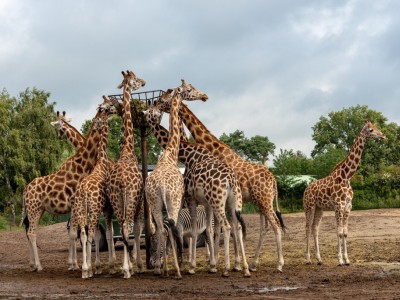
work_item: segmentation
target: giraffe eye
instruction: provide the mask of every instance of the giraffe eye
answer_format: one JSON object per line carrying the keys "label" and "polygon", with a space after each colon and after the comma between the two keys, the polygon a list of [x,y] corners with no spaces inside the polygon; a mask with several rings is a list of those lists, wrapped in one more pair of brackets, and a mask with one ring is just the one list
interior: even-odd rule
{"label": "giraffe eye", "polygon": [[371,129],[370,127],[369,132],[372,133],[373,131],[372,127]]}

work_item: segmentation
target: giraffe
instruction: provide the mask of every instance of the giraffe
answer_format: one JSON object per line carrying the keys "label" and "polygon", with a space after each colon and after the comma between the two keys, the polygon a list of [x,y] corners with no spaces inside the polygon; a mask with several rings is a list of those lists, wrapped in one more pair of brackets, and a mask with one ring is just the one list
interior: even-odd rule
{"label": "giraffe", "polygon": [[[254,201],[260,210],[260,235],[258,244],[255,255],[252,262],[249,267],[250,271],[255,271],[257,266],[261,249],[266,233],[266,220],[268,220],[274,230],[277,249],[278,260],[277,269],[281,271],[284,264],[281,239],[281,230],[285,230],[278,206],[277,187],[276,181],[272,173],[263,165],[246,161],[237,154],[225,144],[216,138],[185,104],[182,104],[180,110],[180,116],[183,122],[189,130],[196,142],[202,145],[212,153],[216,157],[234,171],[240,183],[243,201]],[[159,104],[163,111],[168,111],[169,104],[166,102],[162,104]],[[276,212],[274,212],[273,206],[273,202],[276,197]],[[183,80],[182,86],[187,85]]]}
{"label": "giraffe", "polygon": [[310,237],[312,232],[314,237],[315,247],[315,253],[318,264],[322,264],[319,248],[318,235],[320,222],[323,215],[323,210],[328,209],[334,209],[337,229],[338,249],[338,265],[351,264],[348,258],[347,249],[348,220],[352,205],[353,192],[350,183],[351,179],[358,168],[367,138],[382,139],[386,139],[386,136],[373,124],[369,121],[366,121],[355,140],[348,155],[338,164],[328,176],[310,183],[304,192],[303,202],[306,219],[306,259],[307,263],[311,264],[310,253]]}
{"label": "giraffe", "polygon": [[72,143],[76,150],[77,150],[84,145],[85,141],[85,139],[79,131],[69,123],[71,119],[67,119],[65,111],[63,111],[62,116],[59,111],[57,111],[56,120],[56,121],[51,122],[51,125],[54,126],[57,130],[57,134],[59,138],[66,136],[71,143]]}
{"label": "giraffe", "polygon": [[[147,177],[145,184],[145,193],[148,204],[150,214],[155,224],[155,232],[152,241],[157,245],[156,258],[154,266],[154,275],[161,275],[160,260],[161,247],[166,248],[166,237],[163,233],[163,224],[166,223],[168,228],[168,236],[171,242],[177,279],[182,277],[179,268],[173,235],[177,236],[176,225],[184,191],[184,182],[183,177],[178,167],[178,157],[180,137],[180,127],[179,108],[182,101],[181,88],[175,88],[171,102],[169,124],[170,133],[166,147],[156,166],[155,170]],[[164,275],[168,275],[166,255],[166,251],[163,251],[164,259],[163,269]],[[167,214],[165,223],[162,212],[164,206]],[[198,100],[197,97],[185,97],[187,101]],[[205,94],[200,100],[206,101],[208,97]],[[182,244],[178,243],[179,250],[182,250]],[[150,113],[147,109],[143,114],[147,115]]]}
{"label": "giraffe", "polygon": [[[97,146],[101,134],[92,127],[87,136],[84,146],[79,149],[76,154],[69,158],[58,170],[51,174],[46,176],[36,178],[29,183],[25,188],[23,194],[23,199],[25,215],[24,222],[26,230],[30,252],[30,265],[33,271],[41,271],[43,268],[40,262],[38,252],[35,232],[42,214],[46,211],[51,214],[68,214],[71,210],[71,198],[74,194],[77,186],[80,181],[91,172],[96,162],[98,150]],[[114,105],[110,102],[104,101],[100,106],[95,118],[103,111],[110,113],[114,113]]]}
{"label": "giraffe", "polygon": [[[95,166],[92,172],[79,183],[72,201],[72,210],[71,214],[72,218],[70,233],[71,242],[76,241],[78,225],[80,226],[80,237],[82,245],[82,254],[83,258],[82,269],[82,278],[92,277],[93,275],[91,264],[91,249],[93,237],[96,228],[98,228],[98,220],[101,212],[105,213],[104,214],[108,224],[107,228],[111,226],[112,210],[108,206],[111,204],[106,201],[105,186],[107,175],[112,166],[107,156],[108,123],[109,119],[105,112],[94,120],[94,129],[101,132],[100,140],[98,146],[98,158]],[[96,256],[96,274],[101,274],[101,266],[99,256]],[[96,255],[98,253],[98,243],[96,243]],[[88,232],[87,237],[85,228],[87,224]],[[112,245],[108,245],[110,249]]]}
{"label": "giraffe", "polygon": [[[57,110],[56,121],[50,123],[57,129],[57,134],[60,139],[65,135],[68,139],[74,146],[76,150],[77,150],[85,144],[86,138],[73,126],[69,123],[71,120],[70,118],[66,118],[66,114],[63,110],[62,116]],[[109,261],[109,270],[110,274],[115,273],[114,264],[115,264],[116,256],[114,245],[113,234],[113,229],[111,220],[109,217],[113,212],[109,205],[104,208],[112,211],[111,212],[107,211],[103,213],[106,217],[106,237],[108,245]],[[74,241],[70,240],[69,258],[68,259],[70,267],[68,268],[71,270],[79,269],[77,261],[77,253],[76,244]],[[100,265],[99,243],[100,233],[98,226],[96,229],[95,242],[96,240],[96,265]],[[114,163],[111,159],[107,159],[109,167],[110,169]],[[112,102],[105,96],[103,96],[103,99],[108,102]],[[97,270],[96,273],[100,272],[100,270]],[[114,108],[116,104],[113,102]]]}
{"label": "giraffe", "polygon": [[[242,206],[242,197],[239,183],[233,171],[228,167],[212,155],[207,149],[200,145],[181,140],[178,155],[180,161],[184,163],[186,167],[184,177],[186,197],[189,201],[189,206],[191,210],[192,234],[193,241],[190,253],[190,265],[189,274],[194,274],[194,269],[196,265],[196,247],[197,233],[195,224],[197,223],[196,205],[198,201],[207,208],[207,226],[206,231],[210,245],[210,272],[216,272],[216,258],[218,255],[219,235],[220,227],[216,226],[217,235],[213,243],[213,238],[211,222],[213,212],[219,224],[222,224],[224,234],[225,256],[225,268],[223,272],[223,276],[228,276],[229,262],[229,229],[232,223],[234,237],[235,255],[235,269],[240,271],[240,259],[236,241],[237,238],[243,256],[244,276],[247,277],[250,275],[244,249],[241,225],[237,224],[238,219],[244,224],[240,214]],[[159,143],[165,148],[167,143],[169,134],[167,130],[159,124],[161,115],[159,109],[155,107],[150,109],[147,117],[147,121]],[[183,88],[188,86],[183,84],[182,89],[182,98],[185,99],[196,91],[191,85],[189,92]],[[162,96],[161,103],[172,96],[170,89]],[[228,222],[225,213],[225,205],[228,209],[233,221]],[[203,96],[200,94],[199,99]]]}
{"label": "giraffe", "polygon": [[[107,182],[106,191],[119,224],[124,241],[124,253],[122,270],[125,278],[130,278],[132,266],[129,255],[127,238],[129,235],[131,222],[135,217],[134,236],[140,236],[140,231],[138,219],[136,212],[140,210],[143,198],[143,184],[142,175],[138,167],[138,163],[134,150],[134,135],[130,105],[131,92],[145,85],[145,81],[136,76],[133,72],[128,70],[126,73],[122,71],[124,79],[118,88],[123,88],[123,95],[122,108],[124,132],[124,140],[119,159],[110,172]],[[137,255],[138,272],[143,273],[143,265],[140,254],[140,239],[135,239]]]}

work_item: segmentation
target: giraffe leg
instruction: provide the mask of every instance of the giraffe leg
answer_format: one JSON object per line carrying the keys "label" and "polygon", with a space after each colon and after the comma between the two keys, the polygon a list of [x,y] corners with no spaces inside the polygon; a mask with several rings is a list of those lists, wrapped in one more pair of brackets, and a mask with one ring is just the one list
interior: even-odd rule
{"label": "giraffe leg", "polygon": [[225,218],[225,223],[223,226],[224,246],[224,267],[223,276],[225,277],[229,276],[228,273],[230,269],[230,263],[229,246],[229,242],[231,231],[231,227],[226,219]]}
{"label": "giraffe leg", "polygon": [[[122,268],[123,274],[125,279],[129,279],[131,276],[130,268],[131,269],[130,263],[129,250],[126,244],[124,242],[123,251],[124,249],[123,260],[123,264]],[[130,226],[129,222],[125,220],[123,223],[122,229],[120,229],[124,231],[124,236],[127,237],[129,236],[129,232],[130,230],[129,226]]]}
{"label": "giraffe leg", "polygon": [[135,235],[134,241],[135,249],[133,250],[136,250],[136,260],[138,269],[138,273],[143,273],[144,271],[143,262],[140,253],[140,237],[142,229],[141,226],[138,216],[134,221],[134,237]]}
{"label": "giraffe leg", "polygon": [[[217,271],[217,262],[216,258],[218,253],[219,239],[219,235],[217,231],[219,232],[218,221],[213,213],[213,211],[210,205],[205,205],[206,211],[206,223],[207,221],[206,230],[206,235],[209,242],[209,251],[210,255],[209,264],[209,272],[212,273],[216,273]],[[212,224],[212,220],[214,216],[215,232],[215,238],[214,236],[214,232]],[[192,242],[195,244],[196,247],[197,240]]]}
{"label": "giraffe leg", "polygon": [[319,229],[320,223],[322,219],[323,215],[323,210],[320,208],[315,208],[314,213],[314,220],[312,226],[312,233],[314,237],[315,250],[315,254],[318,264],[320,265],[322,264],[322,260],[320,255],[319,240]]}
{"label": "giraffe leg", "polygon": [[236,228],[240,250],[242,254],[243,263],[243,267],[244,277],[250,277],[251,275],[249,271],[249,268],[246,257],[244,243],[243,238],[242,229],[240,225],[239,224]]}
{"label": "giraffe leg", "polygon": [[338,255],[337,253],[338,261],[338,265],[341,266],[344,264],[343,261],[343,254],[342,250],[343,238],[343,212],[339,209],[341,208],[337,208],[335,212],[335,215],[337,223],[337,229],[338,249]]}
{"label": "giraffe leg", "polygon": [[69,243],[69,247],[68,266],[69,264],[68,270],[72,271],[80,269],[79,268],[77,260],[77,249],[76,245],[77,237],[77,223],[75,223],[74,216],[74,212],[71,212],[70,227],[68,232],[70,241]]}
{"label": "giraffe leg", "polygon": [[[99,248],[100,244],[101,232],[98,224],[97,223],[95,234],[94,232],[95,246],[95,258],[96,256],[95,263],[95,274],[102,274],[101,262],[100,257],[100,250]],[[91,243],[92,238],[89,233],[88,238],[88,242]]]}
{"label": "giraffe leg", "polygon": [[115,269],[115,265],[116,257],[114,244],[113,235],[114,235],[113,230],[112,222],[111,217],[112,219],[112,213],[102,213],[105,215],[106,223],[106,236],[108,249],[109,267],[109,274],[114,274],[116,273]]}
{"label": "giraffe leg", "polygon": [[250,271],[254,271],[253,272],[257,270],[257,266],[259,262],[259,257],[261,249],[262,246],[267,232],[267,224],[265,216],[261,213],[260,214],[260,234],[258,243],[254,257],[252,262],[249,267]]}
{"label": "giraffe leg", "polygon": [[40,218],[43,213],[37,214],[31,217],[30,218],[29,213],[28,211],[27,215],[29,222],[29,227],[27,231],[28,245],[29,245],[30,253],[30,266],[33,272],[34,271],[42,271],[43,269],[40,262],[38,254],[37,243],[36,236],[37,238],[37,236],[35,231],[39,222]]}
{"label": "giraffe leg", "polygon": [[315,207],[311,207],[313,208],[305,208],[306,226],[306,253],[305,255],[307,264],[311,264],[310,249],[310,244],[312,228],[313,221],[314,219]]}
{"label": "giraffe leg", "polygon": [[348,220],[351,208],[351,203],[350,201],[350,206],[347,210],[346,208],[343,218],[343,256],[344,262],[346,265],[350,265],[350,261],[348,257],[347,249],[347,245],[348,227]]}
{"label": "giraffe leg", "polygon": [[[92,243],[95,236],[95,232],[93,227],[89,224],[88,229],[88,234],[86,246],[86,250],[88,271],[88,276],[89,278],[93,277],[92,262],[91,253],[92,255]],[[99,256],[99,244],[97,241],[95,246],[96,250],[96,262]],[[96,236],[99,236],[100,234],[100,230],[98,235],[97,233]],[[98,266],[96,264],[96,270]],[[101,267],[100,269],[100,275],[101,273]]]}
{"label": "giraffe leg", "polygon": [[[168,231],[169,231],[168,237],[169,235],[170,243],[172,248],[172,252],[174,261],[174,265],[176,272],[175,278],[180,279],[182,278],[180,271],[180,270],[177,253],[176,245],[173,234],[172,235],[172,231],[169,227]],[[167,261],[165,261],[165,265],[167,265]]]}
{"label": "giraffe leg", "polygon": [[87,261],[87,237],[85,229],[85,227],[83,224],[83,228],[81,225],[81,233],[80,235],[82,247],[82,278],[89,278],[89,273]]}

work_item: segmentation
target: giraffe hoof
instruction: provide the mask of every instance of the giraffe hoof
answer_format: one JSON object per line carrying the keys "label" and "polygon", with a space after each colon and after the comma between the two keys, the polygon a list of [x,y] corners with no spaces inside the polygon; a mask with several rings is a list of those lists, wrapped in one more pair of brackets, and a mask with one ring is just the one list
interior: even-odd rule
{"label": "giraffe hoof", "polygon": [[244,277],[248,277],[246,278],[251,277],[251,272],[250,274],[249,270],[245,270],[244,273]]}
{"label": "giraffe hoof", "polygon": [[212,268],[210,268],[209,273],[217,273],[217,269],[214,267]]}
{"label": "giraffe hoof", "polygon": [[323,265],[323,262],[322,261],[318,261],[317,265]]}
{"label": "giraffe hoof", "polygon": [[224,271],[222,274],[222,277],[229,277],[229,272],[228,271]]}
{"label": "giraffe hoof", "polygon": [[195,274],[195,270],[191,269],[189,269],[188,272],[188,274],[193,275]]}

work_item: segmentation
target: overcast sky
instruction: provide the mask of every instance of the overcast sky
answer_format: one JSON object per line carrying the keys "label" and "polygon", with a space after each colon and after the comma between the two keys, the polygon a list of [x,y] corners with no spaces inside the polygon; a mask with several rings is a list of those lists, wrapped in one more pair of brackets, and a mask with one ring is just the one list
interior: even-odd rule
{"label": "overcast sky", "polygon": [[279,149],[298,150],[309,156],[314,146],[311,127],[330,112],[360,104],[382,113],[391,122],[400,122],[400,1],[361,0],[357,1],[263,0],[190,0],[148,0],[144,1],[70,0],[0,0],[0,88],[5,88],[13,97],[29,87],[35,87],[51,93],[50,102],[56,102],[56,110],[65,110],[73,119],[72,124],[79,129],[84,121],[93,117],[103,95],[121,93],[116,87],[122,80],[121,70],[131,69],[148,84],[140,91],[171,88],[179,85],[181,77],[209,95],[208,102],[189,103],[190,108],[215,136],[240,130],[249,138],[255,135],[267,136],[276,146],[275,154],[279,154]]}

